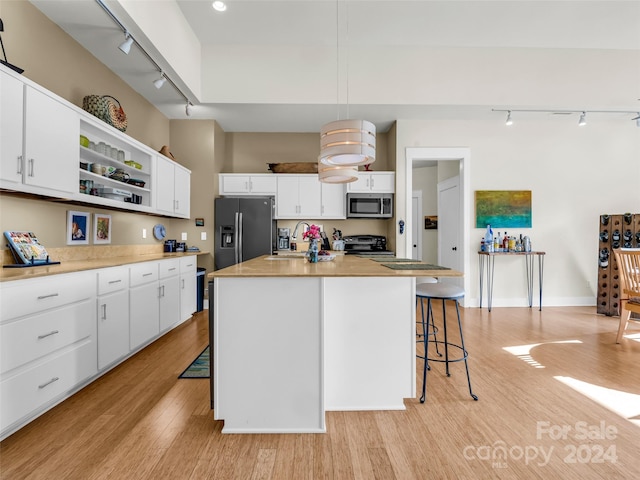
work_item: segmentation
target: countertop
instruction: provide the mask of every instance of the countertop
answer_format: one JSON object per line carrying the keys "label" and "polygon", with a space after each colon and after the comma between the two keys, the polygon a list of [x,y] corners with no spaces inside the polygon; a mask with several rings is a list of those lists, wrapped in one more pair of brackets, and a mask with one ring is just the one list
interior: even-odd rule
{"label": "countertop", "polygon": [[[382,265],[383,262],[351,255],[338,255],[334,260],[315,263],[309,263],[304,257],[281,257],[284,259],[268,260],[274,256],[265,255],[251,260],[215,271],[207,275],[209,279],[220,278],[245,277],[300,277],[304,276],[319,277],[417,277],[422,276],[445,277],[457,277],[464,276],[461,272],[449,269],[419,270],[393,270]],[[410,263],[420,263],[415,260]]]}
{"label": "countertop", "polygon": [[176,258],[206,254],[208,252],[185,252],[183,253],[163,253],[139,255],[121,256],[113,256],[97,259],[64,261],[56,265],[18,268],[2,268],[0,271],[0,282],[27,279],[96,269],[112,267],[150,261],[154,261],[171,258]]}

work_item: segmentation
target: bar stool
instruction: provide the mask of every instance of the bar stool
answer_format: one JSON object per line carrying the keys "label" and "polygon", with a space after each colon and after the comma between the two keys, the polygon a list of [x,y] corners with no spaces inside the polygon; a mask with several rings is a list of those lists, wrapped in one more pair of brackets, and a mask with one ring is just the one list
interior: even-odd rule
{"label": "bar stool", "polygon": [[[418,302],[420,302],[421,316],[421,321],[416,322],[416,342],[423,343],[423,337],[425,334],[425,328],[427,336],[432,335],[437,340],[437,334],[438,330],[434,323],[433,316],[431,310],[431,305],[429,302],[428,305],[427,321],[432,320],[428,323],[425,322],[424,301],[427,297],[421,295],[423,284],[438,283],[438,279],[434,277],[416,277],[416,311],[418,307]],[[439,353],[437,342],[435,345],[437,356],[443,356]],[[416,357],[424,360],[425,356],[418,355]]]}
{"label": "bar stool", "polygon": [[[458,300],[464,297],[464,289],[456,285],[445,283],[424,283],[416,286],[416,296],[421,299],[427,299],[427,320],[422,322],[423,330],[422,337],[424,344],[424,357],[419,357],[424,359],[422,395],[419,402],[424,403],[426,398],[426,373],[429,368],[428,361],[444,362],[446,367],[446,375],[450,377],[449,368],[449,363],[455,362],[464,361],[470,396],[477,402],[478,398],[473,392],[471,385],[467,360],[468,353],[464,345],[463,333],[460,319],[459,304]],[[442,300],[443,314],[443,329],[444,341],[433,340],[429,340],[430,333],[428,329],[429,324],[433,325],[433,315],[431,307],[432,300]],[[458,326],[460,334],[460,345],[455,344],[448,341],[447,333],[446,300],[452,300],[455,302]],[[445,355],[444,360],[440,358],[429,357],[428,352],[428,343],[435,343],[437,353],[441,356],[437,350],[438,343],[444,345]],[[449,347],[458,349],[462,352],[462,356],[458,358],[449,359]]]}

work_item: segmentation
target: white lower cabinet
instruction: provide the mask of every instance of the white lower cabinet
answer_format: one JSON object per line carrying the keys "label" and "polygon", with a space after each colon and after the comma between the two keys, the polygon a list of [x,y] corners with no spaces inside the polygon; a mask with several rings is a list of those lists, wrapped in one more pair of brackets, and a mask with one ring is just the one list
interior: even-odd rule
{"label": "white lower cabinet", "polygon": [[196,276],[197,272],[197,262],[196,257],[184,257],[180,259],[180,322],[184,321],[190,318],[197,309],[197,280]]}
{"label": "white lower cabinet", "polygon": [[2,438],[69,395],[73,388],[97,373],[96,311],[95,306],[96,276],[91,271],[34,279],[4,282],[0,286],[0,434]]}
{"label": "white lower cabinet", "polygon": [[172,259],[159,262],[160,281],[159,282],[159,292],[158,296],[160,313],[159,318],[161,332],[178,323],[180,318],[180,293],[179,280],[180,267],[178,259]]}
{"label": "white lower cabinet", "polygon": [[196,308],[196,256],[181,257],[30,279],[0,282],[0,440],[22,427],[146,345],[174,326],[191,317]]}
{"label": "white lower cabinet", "polygon": [[137,264],[130,266],[130,299],[129,303],[130,319],[130,349],[133,350],[147,342],[152,338],[158,335],[160,330],[159,323],[159,309],[158,262],[144,262],[146,263]]}
{"label": "white lower cabinet", "polygon": [[125,267],[114,267],[98,271],[97,327],[98,345],[98,369],[101,370],[127,355],[130,351],[129,328],[129,270]]}

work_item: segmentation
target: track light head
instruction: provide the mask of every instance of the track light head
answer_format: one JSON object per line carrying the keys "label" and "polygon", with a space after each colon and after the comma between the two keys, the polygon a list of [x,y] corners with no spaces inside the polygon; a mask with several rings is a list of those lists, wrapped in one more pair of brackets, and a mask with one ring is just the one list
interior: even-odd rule
{"label": "track light head", "polygon": [[193,106],[188,100],[185,107],[185,112],[187,117],[191,116],[192,112],[192,108]]}
{"label": "track light head", "polygon": [[126,38],[124,42],[120,44],[118,48],[124,53],[128,55],[130,51],[132,45],[134,41],[133,37],[131,37],[129,33],[125,31],[125,36]]}
{"label": "track light head", "polygon": [[160,77],[153,82],[154,86],[158,89],[162,88],[163,84],[164,85],[166,81],[166,79],[161,71]]}
{"label": "track light head", "polygon": [[506,120],[505,125],[509,126],[513,125],[513,121],[511,117],[511,112],[509,109]]}
{"label": "track light head", "polygon": [[580,126],[585,126],[586,124],[586,112],[583,111],[580,116],[578,124]]}

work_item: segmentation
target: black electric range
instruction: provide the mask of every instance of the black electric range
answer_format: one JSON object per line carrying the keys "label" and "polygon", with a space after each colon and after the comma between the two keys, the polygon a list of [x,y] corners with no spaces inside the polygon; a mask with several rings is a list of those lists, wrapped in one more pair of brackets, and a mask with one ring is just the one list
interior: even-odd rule
{"label": "black electric range", "polygon": [[382,255],[393,256],[394,252],[387,250],[386,241],[386,237],[378,235],[352,235],[343,237],[345,245],[345,254],[377,255]]}

